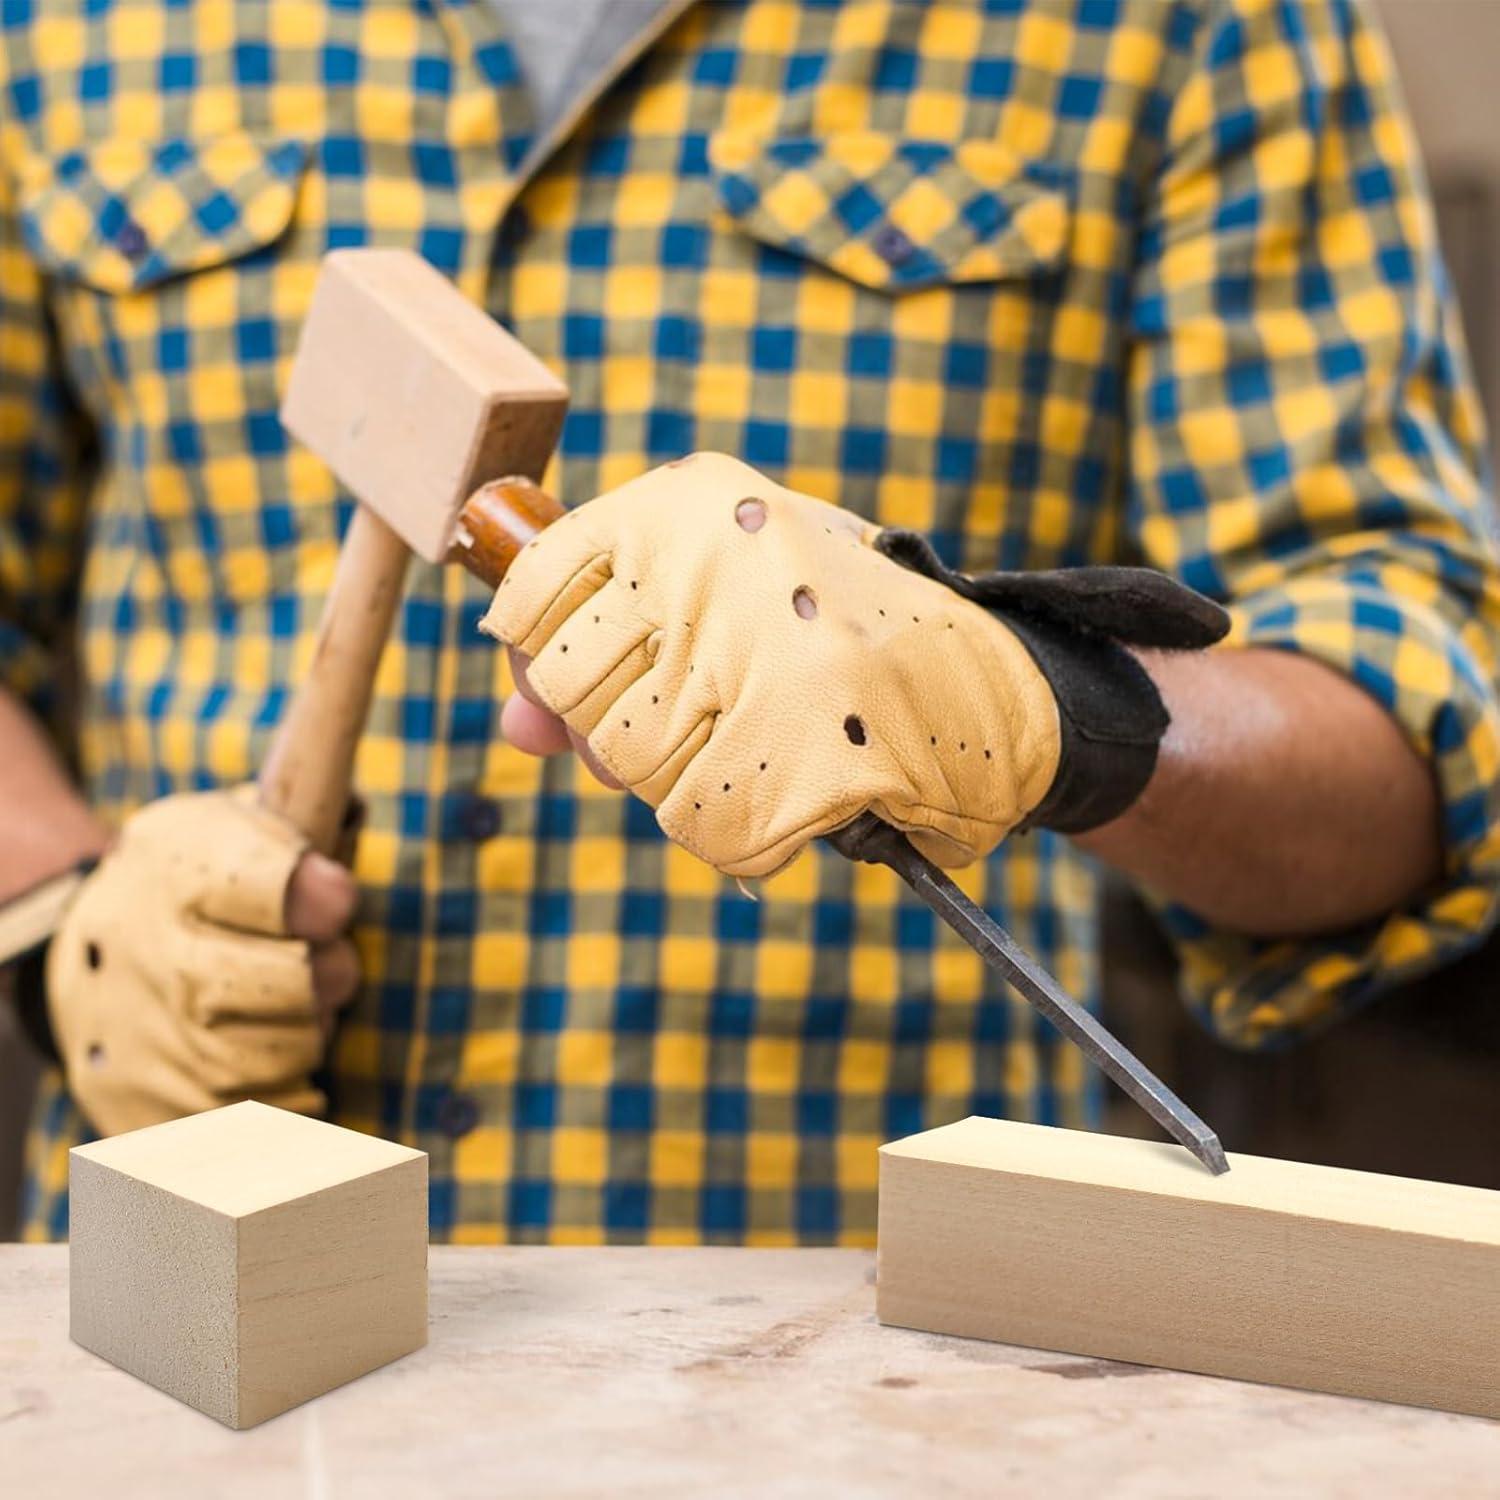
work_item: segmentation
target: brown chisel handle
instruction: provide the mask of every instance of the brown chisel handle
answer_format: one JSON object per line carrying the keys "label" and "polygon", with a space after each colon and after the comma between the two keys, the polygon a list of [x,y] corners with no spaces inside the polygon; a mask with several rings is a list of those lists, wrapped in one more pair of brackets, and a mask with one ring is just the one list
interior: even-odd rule
{"label": "brown chisel handle", "polygon": [[335,852],[350,803],[354,757],[365,725],[378,666],[402,593],[410,556],[408,546],[370,509],[361,504],[355,511],[341,546],[333,582],[320,623],[313,659],[278,730],[258,779],[261,804],[291,822],[319,852]]}
{"label": "brown chisel handle", "polygon": [[499,587],[518,552],[540,531],[566,513],[564,506],[528,478],[515,476],[489,482],[474,493],[462,508],[449,556],[461,562],[470,573],[493,589]]}

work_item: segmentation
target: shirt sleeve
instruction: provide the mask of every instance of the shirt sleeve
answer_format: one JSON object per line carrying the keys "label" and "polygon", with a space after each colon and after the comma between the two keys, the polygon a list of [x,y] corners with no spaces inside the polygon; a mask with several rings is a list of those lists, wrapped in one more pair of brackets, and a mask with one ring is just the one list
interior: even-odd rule
{"label": "shirt sleeve", "polygon": [[0,682],[56,726],[65,705],[66,664],[75,629],[84,508],[96,445],[65,378],[39,267],[28,253],[10,184],[0,175]]}
{"label": "shirt sleeve", "polygon": [[1296,7],[1251,0],[1210,0],[1194,67],[1172,100],[1139,248],[1129,371],[1132,536],[1146,560],[1229,605],[1237,644],[1297,652],[1325,663],[1377,698],[1434,770],[1442,805],[1446,869],[1441,887],[1379,923],[1315,941],[1259,942],[1216,931],[1182,906],[1165,908],[1191,1007],[1225,1041],[1265,1048],[1352,1010],[1390,985],[1474,947],[1495,920],[1500,889],[1500,711],[1495,688],[1500,596],[1480,415],[1416,152],[1382,37],[1349,0],[1310,0]]}

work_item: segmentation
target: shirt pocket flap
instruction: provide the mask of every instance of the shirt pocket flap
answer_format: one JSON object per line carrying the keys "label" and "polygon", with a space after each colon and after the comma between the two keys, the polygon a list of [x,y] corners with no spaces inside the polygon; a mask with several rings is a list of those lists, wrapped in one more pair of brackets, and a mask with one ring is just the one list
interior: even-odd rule
{"label": "shirt pocket flap", "polygon": [[864,286],[893,293],[949,283],[992,281],[1040,275],[1058,266],[1066,251],[1071,213],[1061,175],[1023,161],[1000,142],[974,140],[952,143],[913,141],[869,131],[845,131],[823,137],[795,136],[770,140],[725,132],[711,143],[710,155],[721,205],[759,241],[814,260]]}
{"label": "shirt pocket flap", "polygon": [[298,140],[272,140],[239,130],[204,140],[172,139],[155,143],[113,138],[41,163],[21,176],[21,214],[28,245],[36,259],[51,273],[114,294],[145,290],[174,276],[235,260],[278,239],[290,223],[308,148]]}

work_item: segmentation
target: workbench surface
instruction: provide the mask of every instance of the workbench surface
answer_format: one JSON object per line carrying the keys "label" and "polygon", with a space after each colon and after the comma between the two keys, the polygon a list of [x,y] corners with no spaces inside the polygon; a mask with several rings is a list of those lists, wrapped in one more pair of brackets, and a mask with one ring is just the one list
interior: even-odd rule
{"label": "workbench surface", "polygon": [[0,1492],[19,1497],[308,1497],[317,1500],[466,1496],[1007,1496],[1325,1496],[1500,1495],[1500,1423],[878,1327],[873,1317],[873,1256],[852,1250],[432,1249],[430,1347],[246,1433],[228,1431],[69,1342],[65,1248],[0,1246]]}

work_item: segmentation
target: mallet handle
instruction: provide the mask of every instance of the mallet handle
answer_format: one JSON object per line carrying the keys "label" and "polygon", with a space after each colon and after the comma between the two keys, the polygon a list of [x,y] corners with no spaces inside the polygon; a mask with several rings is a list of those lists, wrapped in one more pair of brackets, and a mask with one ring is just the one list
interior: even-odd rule
{"label": "mallet handle", "polygon": [[[318,851],[331,854],[337,849],[350,803],[354,760],[366,722],[379,663],[401,599],[410,555],[407,546],[371,508],[359,505],[345,535],[319,629],[313,659],[278,730],[258,779],[262,804],[295,825]],[[498,479],[480,488],[463,507],[450,556],[492,588],[498,587],[514,557],[530,538],[565,512],[558,502],[527,478]]]}
{"label": "mallet handle", "polygon": [[349,809],[354,756],[365,725],[378,666],[402,593],[411,551],[374,511],[362,504],[355,511],[345,535],[320,624],[313,658],[279,727],[258,779],[262,805],[293,823],[321,853],[334,853]]}

